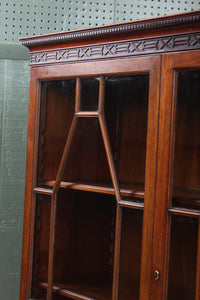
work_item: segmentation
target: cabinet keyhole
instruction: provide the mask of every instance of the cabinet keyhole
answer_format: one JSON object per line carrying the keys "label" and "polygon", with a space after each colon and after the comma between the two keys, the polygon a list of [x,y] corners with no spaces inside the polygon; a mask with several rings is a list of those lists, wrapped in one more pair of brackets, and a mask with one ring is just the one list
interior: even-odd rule
{"label": "cabinet keyhole", "polygon": [[154,277],[156,281],[159,280],[160,273],[158,273],[160,272],[156,270],[154,274]]}

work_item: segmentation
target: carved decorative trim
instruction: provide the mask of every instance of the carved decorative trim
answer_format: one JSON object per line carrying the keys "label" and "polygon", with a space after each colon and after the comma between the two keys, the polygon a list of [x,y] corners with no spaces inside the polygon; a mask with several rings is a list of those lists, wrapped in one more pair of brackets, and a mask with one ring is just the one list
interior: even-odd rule
{"label": "carved decorative trim", "polygon": [[118,35],[124,33],[133,33],[144,30],[164,28],[165,27],[167,28],[171,26],[175,26],[183,24],[185,25],[189,24],[198,23],[200,22],[200,11],[196,12],[178,15],[159,18],[148,20],[134,22],[114,25],[96,28],[79,30],[80,31],[67,32],[47,35],[35,37],[25,38],[20,39],[23,45],[27,46],[29,48],[40,45],[48,44],[52,44],[72,41],[79,40],[87,39],[113,36]]}
{"label": "carved decorative trim", "polygon": [[57,63],[91,60],[95,59],[110,58],[116,58],[122,56],[132,56],[140,54],[147,54],[168,52],[180,50],[191,50],[200,48],[200,33],[193,33],[191,34],[187,34],[168,36],[159,37],[155,38],[143,39],[132,40],[123,42],[102,44],[87,46],[77,47],[55,50],[36,52],[31,53],[30,58],[30,65],[35,65]]}

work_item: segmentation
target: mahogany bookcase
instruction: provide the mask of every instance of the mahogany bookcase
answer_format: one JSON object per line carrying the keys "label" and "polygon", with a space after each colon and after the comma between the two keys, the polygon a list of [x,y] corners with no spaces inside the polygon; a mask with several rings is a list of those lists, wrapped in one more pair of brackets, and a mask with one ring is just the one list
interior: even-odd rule
{"label": "mahogany bookcase", "polygon": [[38,299],[57,300],[71,299],[78,300],[200,300],[200,11],[185,14],[69,32],[65,32],[21,39],[22,44],[30,49],[31,72],[27,157],[23,243],[20,300],[34,300]]}

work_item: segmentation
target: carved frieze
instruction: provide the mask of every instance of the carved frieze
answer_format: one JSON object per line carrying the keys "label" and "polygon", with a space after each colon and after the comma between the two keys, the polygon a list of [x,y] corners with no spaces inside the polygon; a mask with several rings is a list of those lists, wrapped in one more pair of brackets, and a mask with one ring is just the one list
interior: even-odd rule
{"label": "carved frieze", "polygon": [[169,36],[157,37],[145,39],[140,39],[120,42],[94,45],[77,47],[55,50],[32,52],[30,58],[30,65],[34,65],[45,64],[70,62],[79,61],[108,58],[116,58],[122,56],[132,56],[140,54],[148,54],[168,52],[180,50],[189,50],[196,49],[200,48],[200,33],[193,33],[191,34],[186,34]]}

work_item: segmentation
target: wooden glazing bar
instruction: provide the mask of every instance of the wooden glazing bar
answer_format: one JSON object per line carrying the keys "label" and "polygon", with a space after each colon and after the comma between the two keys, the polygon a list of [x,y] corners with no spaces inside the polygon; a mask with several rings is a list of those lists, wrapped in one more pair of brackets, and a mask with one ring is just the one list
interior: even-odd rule
{"label": "wooden glazing bar", "polygon": [[119,272],[120,254],[120,249],[121,233],[122,215],[122,209],[119,204],[117,204],[116,223],[115,243],[114,262],[113,279],[112,296],[112,300],[118,300],[118,295],[119,277]]}
{"label": "wooden glazing bar", "polygon": [[116,198],[118,203],[121,199],[121,197],[118,182],[114,164],[114,160],[112,154],[108,133],[104,116],[100,114],[99,117],[100,126],[104,144],[105,149],[109,167],[113,185],[114,187]]}
{"label": "wooden glazing bar", "polygon": [[[104,79],[102,76],[100,79],[99,103],[99,121],[103,140],[107,158],[111,176],[114,189],[117,202],[118,203],[121,199],[120,191],[114,164],[114,161],[111,149],[107,128],[104,116],[104,105],[105,99],[104,94],[105,84]],[[118,292],[119,270],[120,250],[121,228],[122,208],[117,204],[116,226],[115,241],[114,265],[113,272],[113,283],[112,296],[112,300],[117,300],[118,298]]]}
{"label": "wooden glazing bar", "polygon": [[103,114],[104,112],[104,102],[105,86],[105,78],[102,76],[100,76],[100,80],[99,95],[99,101],[98,110],[99,114]]}
{"label": "wooden glazing bar", "polygon": [[196,293],[195,300],[199,300],[200,298],[200,219],[199,217],[198,230],[198,242],[197,253],[197,257],[196,274]]}
{"label": "wooden glazing bar", "polygon": [[38,187],[34,187],[36,188],[33,188],[33,191],[38,194],[51,195],[52,195],[53,191],[52,189]]}
{"label": "wooden glazing bar", "polygon": [[77,76],[76,83],[76,94],[75,109],[75,113],[78,113],[80,111],[81,97],[81,79],[78,77]]}
{"label": "wooden glazing bar", "polygon": [[49,253],[48,274],[48,281],[47,296],[47,300],[52,300],[52,296],[53,276],[54,254],[55,229],[56,225],[56,210],[57,194],[59,187],[59,186],[64,170],[68,156],[70,147],[75,130],[77,122],[77,118],[75,117],[74,116],[68,136],[67,140],[63,154],[59,167],[56,178],[55,183],[53,188],[53,192],[51,200],[51,213],[50,232]]}
{"label": "wooden glazing bar", "polygon": [[186,216],[191,217],[200,217],[200,211],[198,210],[186,209],[182,208],[178,208],[174,207],[175,208],[169,208],[169,210],[168,211],[173,214],[176,215]]}
{"label": "wooden glazing bar", "polygon": [[77,118],[74,116],[71,126],[68,136],[67,140],[62,157],[59,167],[56,177],[55,183],[53,189],[53,193],[56,193],[58,190],[61,180],[65,167],[69,152],[71,144],[77,123]]}
{"label": "wooden glazing bar", "polygon": [[57,197],[57,193],[53,193],[52,197],[51,198],[51,207],[50,226],[50,231],[49,248],[49,252],[48,271],[48,279],[47,296],[47,300],[52,300],[52,295],[53,277],[54,257],[54,253],[55,235],[56,217]]}
{"label": "wooden glazing bar", "polygon": [[127,201],[121,200],[120,202],[119,200],[119,205],[122,207],[132,208],[135,209],[144,210],[144,203],[139,203],[131,201]]}
{"label": "wooden glazing bar", "polygon": [[99,113],[96,111],[80,111],[75,114],[77,117],[98,117]]}

